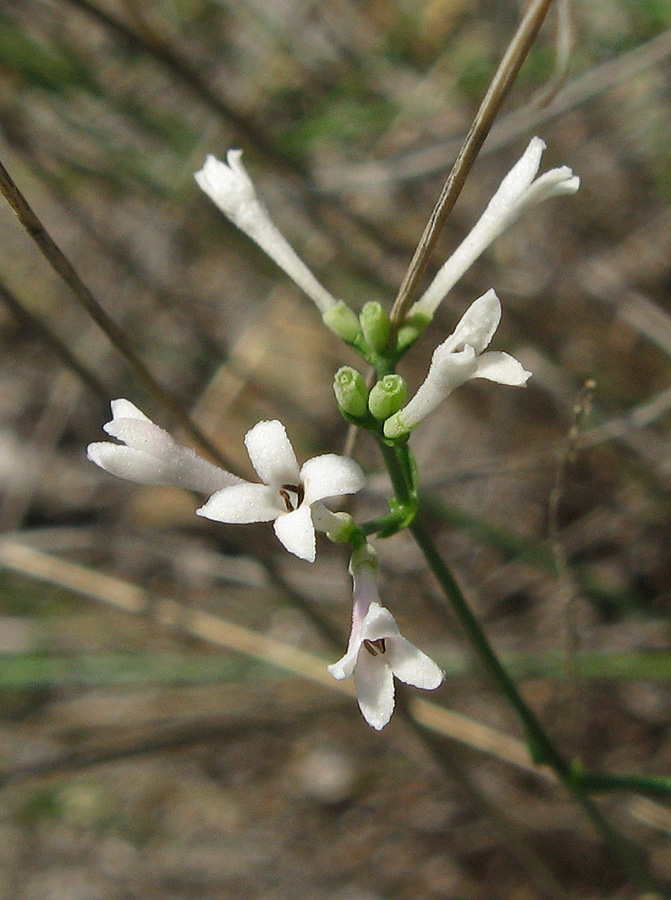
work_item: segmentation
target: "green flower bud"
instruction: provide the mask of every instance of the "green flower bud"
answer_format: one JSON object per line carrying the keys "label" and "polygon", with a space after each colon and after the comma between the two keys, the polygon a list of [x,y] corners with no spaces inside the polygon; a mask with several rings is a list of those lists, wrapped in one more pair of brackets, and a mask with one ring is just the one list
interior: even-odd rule
{"label": "green flower bud", "polygon": [[406,351],[414,342],[430,323],[432,319],[432,315],[426,311],[419,310],[405,320],[399,329],[397,336],[397,348],[400,354]]}
{"label": "green flower bud", "polygon": [[348,344],[354,343],[361,331],[358,317],[347,305],[344,301],[340,300],[334,305],[328,308],[324,313],[322,317],[325,324],[330,330]]}
{"label": "green flower bud", "polygon": [[392,416],[384,422],[384,434],[386,438],[393,439],[401,437],[409,433],[414,426],[407,425],[403,418],[402,410],[392,415]]}
{"label": "green flower bud", "polygon": [[333,387],[338,405],[343,413],[354,418],[364,418],[367,412],[368,388],[362,375],[352,367],[343,366],[335,374]]}
{"label": "green flower bud", "polygon": [[378,420],[382,421],[387,419],[403,407],[407,398],[407,386],[403,378],[396,374],[390,374],[385,376],[372,387],[368,400],[368,407],[373,416]]}
{"label": "green flower bud", "polygon": [[378,301],[370,301],[363,306],[359,319],[364,338],[369,348],[378,354],[386,348],[389,339],[390,329],[390,321],[387,313]]}

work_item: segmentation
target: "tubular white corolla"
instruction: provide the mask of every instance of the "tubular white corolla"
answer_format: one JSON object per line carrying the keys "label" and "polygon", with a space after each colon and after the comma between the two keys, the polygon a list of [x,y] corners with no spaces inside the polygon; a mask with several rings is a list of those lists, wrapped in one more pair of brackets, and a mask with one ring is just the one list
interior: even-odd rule
{"label": "tubular white corolla", "polygon": [[238,477],[200,457],[193,449],[181,445],[174,441],[170,434],[155,424],[131,402],[125,399],[118,399],[111,402],[112,420],[103,426],[103,430],[122,443],[98,442],[90,444],[87,449],[88,458],[111,474],[138,483],[180,487],[208,495],[242,481]]}
{"label": "tubular white corolla", "polygon": [[353,578],[353,597],[352,628],[346,653],[340,660],[326,668],[339,681],[353,675],[359,707],[366,721],[377,730],[382,729],[390,720],[394,707],[394,677],[405,683],[428,690],[436,689],[443,681],[444,673],[435,662],[402,636],[394,618],[388,610],[381,605],[377,584],[377,563],[375,551],[369,544],[353,554],[350,570]]}
{"label": "tubular white corolla", "polygon": [[441,301],[466,271],[493,241],[520,217],[524,211],[542,201],[557,196],[576,193],[581,181],[567,165],[552,169],[536,178],[545,144],[539,137],[533,137],[524,154],[502,181],[479,220],[464,240],[444,264],[424,294],[409,311],[409,317],[416,313],[432,316]]}
{"label": "tubular white corolla", "polygon": [[228,150],[226,163],[209,154],[202,168],[194,174],[197,183],[229,220],[255,242],[313,301],[323,315],[338,302],[321,284],[296,253],[271,219],[267,210],[257,195],[253,183],[243,165],[241,150]]}
{"label": "tubular white corolla", "polygon": [[492,351],[485,352],[498,326],[501,316],[501,304],[494,290],[490,290],[469,307],[452,334],[434,351],[427,376],[409,403],[384,423],[384,435],[389,438],[399,437],[414,428],[456,388],[472,378],[483,378],[506,385],[523,386],[531,375],[514,357],[502,352]]}

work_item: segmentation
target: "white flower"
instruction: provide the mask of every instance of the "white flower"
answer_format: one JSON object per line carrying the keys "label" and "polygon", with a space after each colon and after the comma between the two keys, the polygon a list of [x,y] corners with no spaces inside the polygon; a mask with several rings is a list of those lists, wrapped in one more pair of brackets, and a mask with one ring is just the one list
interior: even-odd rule
{"label": "white flower", "polygon": [[246,434],[245,443],[252,463],[263,484],[244,482],[216,492],[197,513],[210,519],[227,523],[247,523],[273,521],[275,533],[286,549],[303,559],[314,561],[316,553],[315,525],[313,511],[318,518],[317,524],[321,527],[320,510],[324,499],[357,492],[365,485],[365,476],[356,462],[351,459],[333,454],[327,454],[308,460],[300,469],[284,427],[278,420],[260,422]]}
{"label": "white flower", "polygon": [[452,334],[434,351],[428,373],[425,380],[407,405],[385,422],[384,431],[386,437],[395,438],[408,432],[418,424],[446,397],[456,388],[472,378],[483,378],[503,384],[518,386],[524,385],[531,375],[514,357],[502,352],[484,352],[495,332],[501,317],[500,302],[494,290],[490,290],[469,307]]}
{"label": "white flower", "polygon": [[533,137],[524,154],[503,180],[481,217],[469,234],[441,268],[425,293],[413,306],[409,312],[409,317],[418,312],[432,315],[448,292],[486,248],[528,208],[550,197],[574,193],[579,189],[580,179],[566,166],[555,168],[536,178],[545,144],[539,137]]}
{"label": "white flower", "polygon": [[382,729],[390,720],[394,707],[394,677],[405,683],[424,689],[433,690],[443,682],[444,674],[437,664],[401,635],[397,624],[390,612],[380,604],[376,575],[376,563],[373,548],[369,546],[355,554],[350,567],[354,582],[352,628],[346,653],[339,661],[326,667],[330,674],[339,681],[353,674],[359,707],[366,721],[377,730]]}
{"label": "white flower", "polygon": [[209,154],[202,169],[194,174],[197,183],[229,220],[255,242],[314,302],[322,314],[337,303],[336,299],[322,286],[296,253],[272,221],[267,210],[258,197],[253,184],[241,161],[242,150],[228,150],[226,164]]}
{"label": "white flower", "polygon": [[155,424],[128,400],[118,399],[111,402],[112,420],[102,427],[106,433],[122,442],[118,444],[107,442],[91,443],[87,449],[87,455],[90,460],[113,475],[139,483],[180,487],[209,495],[222,488],[241,482],[239,478],[198,456],[194,450],[180,445],[165,431]]}

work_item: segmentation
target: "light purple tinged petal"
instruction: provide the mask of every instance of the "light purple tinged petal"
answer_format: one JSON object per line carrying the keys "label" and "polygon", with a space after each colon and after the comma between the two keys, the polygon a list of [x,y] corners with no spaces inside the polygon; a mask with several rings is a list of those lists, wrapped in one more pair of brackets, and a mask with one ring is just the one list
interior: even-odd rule
{"label": "light purple tinged petal", "polygon": [[272,489],[264,485],[245,482],[224,489],[214,493],[203,506],[195,512],[199,515],[217,521],[229,524],[244,524],[256,522],[272,521],[282,512],[279,495]]}
{"label": "light purple tinged petal", "polygon": [[386,640],[385,660],[396,677],[403,682],[424,689],[433,690],[441,684],[444,678],[444,673],[436,663],[406,639],[399,635]]}
{"label": "light purple tinged petal", "polygon": [[352,619],[352,635],[360,635],[372,604],[380,605],[376,570],[370,565],[364,565],[353,571],[353,596]]}
{"label": "light purple tinged petal", "polygon": [[334,454],[326,454],[310,459],[305,463],[300,472],[300,480],[304,486],[305,494],[304,502],[308,505],[323,499],[356,493],[364,487],[366,480],[365,476],[359,465],[352,459]]}
{"label": "light purple tinged petal", "polygon": [[334,663],[327,666],[327,671],[337,680],[343,680],[349,677],[353,674],[359,654],[363,648],[360,641],[350,639],[348,649],[341,659]]}
{"label": "light purple tinged petal", "polygon": [[275,520],[274,529],[277,536],[286,549],[300,558],[314,563],[316,553],[316,537],[309,506],[304,505],[293,511],[282,514]]}
{"label": "light purple tinged petal", "polygon": [[384,655],[373,656],[367,650],[363,650],[360,654],[354,673],[355,686],[360,709],[366,721],[377,730],[382,729],[390,720],[394,707],[394,691],[393,676],[391,670],[384,661]]}
{"label": "light purple tinged petal", "polygon": [[276,420],[258,422],[245,436],[245,442],[252,465],[263,482],[268,485],[277,488],[283,484],[299,484],[299,467],[291,444],[282,423]]}
{"label": "light purple tinged petal", "polygon": [[514,357],[502,352],[490,351],[479,357],[477,370],[474,376],[507,385],[516,386],[524,386],[532,373],[526,370]]}

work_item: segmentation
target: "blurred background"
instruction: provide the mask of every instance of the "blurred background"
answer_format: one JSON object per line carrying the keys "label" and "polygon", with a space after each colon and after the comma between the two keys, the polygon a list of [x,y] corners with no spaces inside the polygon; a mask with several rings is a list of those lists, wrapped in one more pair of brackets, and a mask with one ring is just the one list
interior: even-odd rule
{"label": "blurred background", "polygon": [[[197,518],[195,496],[117,481],[85,460],[85,445],[101,438],[111,399],[125,396],[178,436],[176,424],[135,379],[126,361],[51,270],[4,201],[0,206],[0,784],[0,897],[15,900],[285,900],[435,900],[445,898],[629,897],[635,895],[577,809],[553,783],[528,771],[508,739],[522,737],[513,714],[471,661],[457,626],[448,630],[426,602],[437,590],[409,536],[380,541],[383,597],[408,637],[441,662],[449,678],[429,700],[465,716],[457,741],[443,731],[430,746],[398,713],[381,735],[366,727],[353,700],[312,682],[297,656],[294,675],[271,665],[268,638],[332,662],[340,656],[349,629],[350,587],[344,550],[322,541],[315,566],[287,557],[267,525],[233,528]],[[241,439],[256,420],[278,417],[286,424],[300,458],[343,449],[347,433],[330,391],[334,370],[358,360],[324,329],[314,308],[274,266],[221,216],[192,180],[207,154],[238,146],[275,221],[329,289],[356,309],[372,298],[390,306],[442,183],[525,4],[490,0],[11,0],[0,7],[0,158],[82,278],[160,381],[244,477],[253,476]],[[500,239],[464,277],[400,368],[413,389],[422,380],[430,355],[475,297],[494,286],[505,309],[495,348],[513,352],[534,375],[526,391],[471,382],[413,435],[433,530],[481,621],[565,753],[597,769],[662,775],[671,773],[669,615],[671,600],[671,261],[671,9],[665,0],[577,0],[573,9],[574,46],[563,84],[550,102],[538,103],[554,74],[556,18],[552,12],[454,209],[434,261],[436,268],[473,225],[496,186],[535,133],[548,143],[542,168],[567,164],[583,179],[579,194],[539,205]],[[618,793],[602,801],[608,815],[646,850],[659,877],[671,880],[671,811],[665,801]],[[374,446],[361,437],[354,455],[372,478],[351,509],[364,518],[383,511],[387,486]],[[476,723],[492,730],[484,753]]]}

